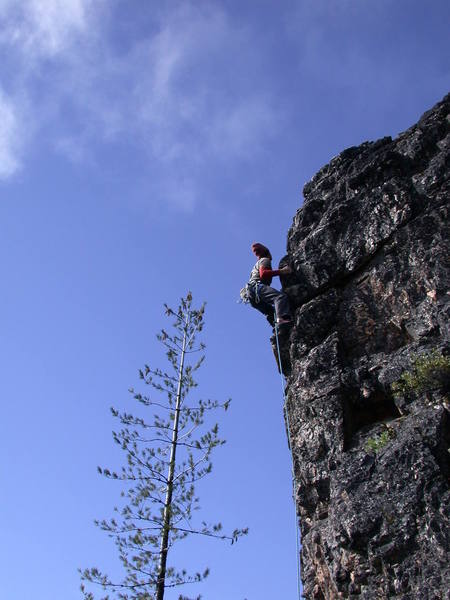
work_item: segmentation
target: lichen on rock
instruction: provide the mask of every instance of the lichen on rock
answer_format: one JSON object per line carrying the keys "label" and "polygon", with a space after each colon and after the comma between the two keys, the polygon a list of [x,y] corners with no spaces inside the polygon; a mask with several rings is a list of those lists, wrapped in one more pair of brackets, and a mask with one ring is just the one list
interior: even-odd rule
{"label": "lichen on rock", "polygon": [[448,221],[450,131],[449,126],[450,94],[422,117],[417,124],[394,139],[386,138],[346,150],[321,169],[304,188],[304,205],[298,210],[288,235],[287,255],[282,262],[291,264],[295,273],[281,280],[294,308],[295,324],[283,347],[287,385],[287,406],[296,483],[296,499],[302,535],[301,565],[305,599],[312,600],[399,598],[439,600],[448,599],[450,530],[449,526],[450,418],[444,392],[438,389],[416,394],[405,402],[391,387],[412,364],[415,356],[437,349],[444,357],[450,353],[448,319],[450,310],[449,281],[450,239]]}

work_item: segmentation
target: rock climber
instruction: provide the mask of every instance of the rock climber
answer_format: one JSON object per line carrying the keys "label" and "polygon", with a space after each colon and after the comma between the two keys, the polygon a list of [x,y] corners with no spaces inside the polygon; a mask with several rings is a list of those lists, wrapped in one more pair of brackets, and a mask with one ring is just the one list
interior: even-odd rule
{"label": "rock climber", "polygon": [[260,243],[255,243],[250,247],[258,259],[251,272],[249,281],[246,287],[250,303],[255,308],[266,315],[268,322],[274,327],[274,318],[275,316],[277,325],[287,326],[292,323],[292,318],[290,309],[288,296],[283,292],[270,287],[273,276],[286,275],[292,272],[291,268],[287,266],[277,270],[272,270],[271,265],[272,256],[268,248]]}

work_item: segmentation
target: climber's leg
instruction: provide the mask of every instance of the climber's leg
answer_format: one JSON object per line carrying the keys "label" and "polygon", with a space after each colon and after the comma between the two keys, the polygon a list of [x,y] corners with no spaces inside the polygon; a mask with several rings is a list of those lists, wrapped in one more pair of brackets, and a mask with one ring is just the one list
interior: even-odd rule
{"label": "climber's leg", "polygon": [[257,303],[253,301],[250,302],[251,306],[266,316],[269,323],[273,328],[274,324],[274,307],[261,300]]}
{"label": "climber's leg", "polygon": [[258,287],[259,300],[274,307],[276,318],[278,323],[287,323],[292,321],[289,304],[289,300],[286,294],[271,287],[263,284],[259,284]]}

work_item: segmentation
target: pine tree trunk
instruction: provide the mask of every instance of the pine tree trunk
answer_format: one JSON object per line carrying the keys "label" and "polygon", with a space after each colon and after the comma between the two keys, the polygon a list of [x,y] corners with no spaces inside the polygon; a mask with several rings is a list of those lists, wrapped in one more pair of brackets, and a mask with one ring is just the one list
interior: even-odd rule
{"label": "pine tree trunk", "polygon": [[165,586],[166,567],[168,550],[169,536],[171,524],[171,517],[172,499],[174,478],[176,459],[176,451],[178,435],[179,418],[180,412],[184,363],[186,347],[187,329],[187,322],[183,337],[183,343],[180,358],[178,377],[178,383],[175,407],[174,419],[172,433],[171,451],[168,470],[167,487],[160,547],[160,562],[158,572],[156,595],[156,600],[163,600],[164,596]]}

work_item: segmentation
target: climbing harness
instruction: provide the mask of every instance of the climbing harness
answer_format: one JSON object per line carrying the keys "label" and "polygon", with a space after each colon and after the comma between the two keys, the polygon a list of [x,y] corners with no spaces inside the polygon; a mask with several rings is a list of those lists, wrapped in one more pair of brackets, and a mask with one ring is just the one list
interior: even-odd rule
{"label": "climbing harness", "polygon": [[251,300],[249,285],[248,284],[240,290],[240,300],[236,301],[239,303],[250,304]]}
{"label": "climbing harness", "polygon": [[295,529],[296,547],[297,582],[297,591],[299,600],[301,600],[300,583],[300,566],[299,557],[300,553],[299,534],[298,523],[297,518],[296,499],[297,483],[294,470],[294,464],[292,454],[292,449],[290,427],[287,409],[287,399],[285,391],[286,387],[286,383],[282,366],[278,332],[279,325],[276,322],[274,328],[275,334],[279,368],[281,378],[283,401],[283,411],[287,429],[288,441],[288,445],[291,452],[292,489],[292,495],[294,506]]}
{"label": "climbing harness", "polygon": [[240,299],[237,303],[252,304],[250,303],[259,304],[260,300],[258,289],[258,283],[255,282],[254,284],[248,283],[240,291]]}

